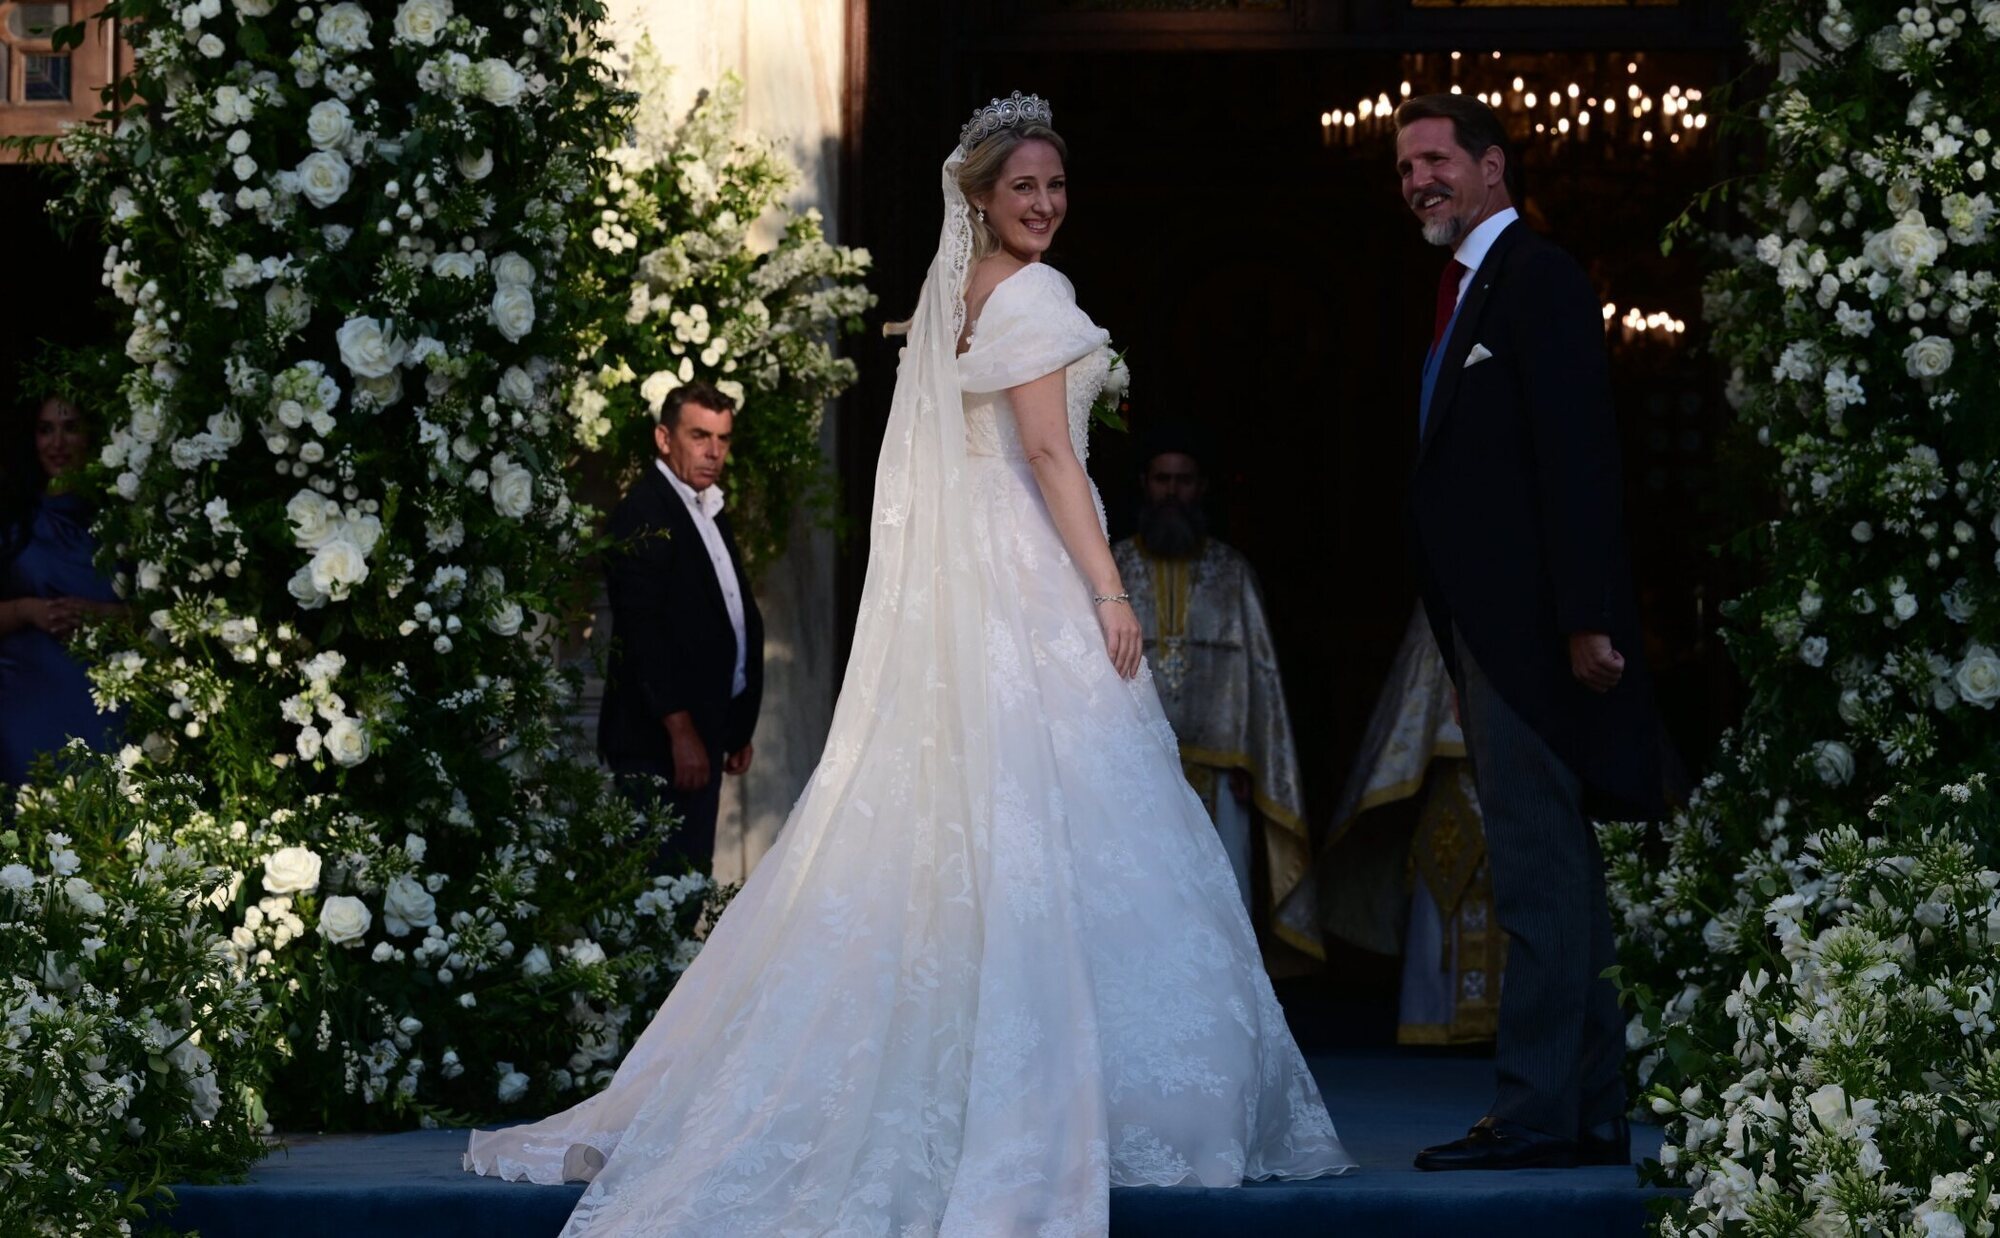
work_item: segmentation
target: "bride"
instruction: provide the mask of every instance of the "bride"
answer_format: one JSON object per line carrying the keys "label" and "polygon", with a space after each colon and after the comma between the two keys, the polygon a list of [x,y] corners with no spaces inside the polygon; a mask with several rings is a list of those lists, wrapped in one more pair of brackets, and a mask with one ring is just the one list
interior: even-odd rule
{"label": "bride", "polygon": [[1016,94],[977,111],[943,168],[944,226],[907,339],[876,477],[870,558],[852,655],[822,760],[783,831],[604,1092],[543,1122],[471,1135],[467,1168],[517,1181],[590,1180],[562,1236],[755,1235],[1105,1235],[1111,1184],[1234,1186],[1249,1178],[1324,1176],[1352,1168],[1267,981],[1225,852],[1181,770],[1105,537],[1100,503],[1083,467],[1089,410],[1108,371],[1107,336],[1077,308],[1069,280],[1041,261],[1066,214],[1065,149],[1045,101]]}

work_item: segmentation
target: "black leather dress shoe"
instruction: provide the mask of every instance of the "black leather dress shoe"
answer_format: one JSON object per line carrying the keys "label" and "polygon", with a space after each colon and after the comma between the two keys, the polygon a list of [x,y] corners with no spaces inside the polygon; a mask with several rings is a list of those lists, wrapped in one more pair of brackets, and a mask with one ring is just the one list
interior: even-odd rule
{"label": "black leather dress shoe", "polygon": [[1481,1120],[1464,1138],[1422,1150],[1414,1160],[1418,1170],[1503,1170],[1529,1168],[1568,1168],[1578,1164],[1578,1146],[1570,1141],[1509,1121],[1489,1117]]}
{"label": "black leather dress shoe", "polygon": [[1623,1116],[1582,1131],[1576,1143],[1576,1164],[1583,1165],[1632,1166],[1630,1125]]}

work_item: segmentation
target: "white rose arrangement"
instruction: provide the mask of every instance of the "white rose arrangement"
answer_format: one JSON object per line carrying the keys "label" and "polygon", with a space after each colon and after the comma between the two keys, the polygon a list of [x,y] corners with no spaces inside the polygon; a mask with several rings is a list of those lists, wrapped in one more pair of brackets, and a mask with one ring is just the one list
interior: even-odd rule
{"label": "white rose arrangement", "polygon": [[[104,786],[175,829],[157,841],[201,874],[189,942],[214,962],[193,1002],[241,991],[256,1013],[202,1026],[207,1063],[172,1039],[153,1046],[165,1075],[137,1056],[149,1095],[174,1092],[174,1141],[207,1119],[208,1143],[168,1142],[158,1160],[134,1165],[115,1136],[87,1154],[82,1134],[50,1143],[82,1172],[66,1186],[38,1170],[35,1224],[86,1233],[84,1200],[257,1154],[247,1121],[253,1097],[279,1128],[415,1125],[439,1116],[570,1105],[605,1083],[623,1046],[611,1012],[656,1008],[728,892],[660,887],[645,870],[671,820],[630,807],[567,734],[578,676],[555,657],[582,563],[598,545],[598,518],[572,491],[578,442],[565,409],[587,333],[582,245],[634,107],[598,64],[597,9],[581,0],[512,7],[452,0],[340,0],[303,11],[258,0],[129,0],[139,90],[147,104],[63,137],[66,209],[104,224],[104,276],[119,315],[109,364],[77,362],[65,374],[108,421],[92,473],[102,542],[129,552],[130,623],[94,630],[93,693],[127,713],[134,743]],[[119,909],[123,877],[149,861],[122,843],[74,854],[74,906]],[[0,900],[51,873],[40,826],[0,857]],[[96,982],[82,942],[61,944],[54,978],[19,971],[39,988]],[[78,806],[78,784],[29,792],[45,816]],[[756,268],[739,231],[715,264]],[[82,1067],[64,1076],[107,1109],[110,1099]],[[562,952],[582,933],[601,955],[586,968]],[[108,913],[94,940],[121,941]],[[162,955],[155,975],[191,975]],[[149,987],[156,1011],[180,1008]]]}
{"label": "white rose arrangement", "polygon": [[1745,30],[1760,47],[1801,49],[1761,109],[1770,161],[1740,188],[1749,235],[1725,240],[1704,301],[1714,348],[1732,374],[1727,398],[1744,428],[1744,475],[1772,479],[1740,573],[1752,584],[1728,607],[1728,643],[1746,682],[1747,709],[1688,803],[1661,826],[1601,826],[1641,1079],[1669,1127],[1660,1180],[1692,1190],[1661,1222],[1667,1235],[1772,1231],[1985,1234],[1996,1224],[1989,1153],[1995,1133],[1983,1075],[1992,1043],[1996,815],[1984,779],[1999,758],[2000,477],[1989,429],[2000,321],[2000,231],[1994,227],[1995,79],[2000,73],[2000,3],[1937,8],[1863,0],[1778,0],[1743,8]]}

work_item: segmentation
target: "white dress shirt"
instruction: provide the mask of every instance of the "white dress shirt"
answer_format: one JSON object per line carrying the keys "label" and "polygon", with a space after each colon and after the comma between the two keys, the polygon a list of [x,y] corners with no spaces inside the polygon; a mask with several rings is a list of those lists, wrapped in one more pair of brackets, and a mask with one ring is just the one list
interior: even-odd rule
{"label": "white dress shirt", "polygon": [[1455,250],[1454,257],[1466,270],[1460,278],[1457,296],[1461,302],[1471,282],[1492,244],[1506,227],[1519,218],[1518,211],[1510,205],[1483,221],[1462,239]]}
{"label": "white dress shirt", "polygon": [[697,492],[670,470],[662,459],[654,462],[683,500],[702,539],[724,599],[726,608],[736,639],[736,655],[732,685],[732,698],[747,690],[745,609],[736,573],[715,518],[723,507],[724,495],[718,484]]}

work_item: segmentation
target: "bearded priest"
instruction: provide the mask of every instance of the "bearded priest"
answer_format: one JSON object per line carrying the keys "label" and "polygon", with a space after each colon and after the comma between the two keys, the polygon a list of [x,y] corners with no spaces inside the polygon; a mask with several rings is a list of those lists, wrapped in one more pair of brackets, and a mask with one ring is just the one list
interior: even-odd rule
{"label": "bearded priest", "polygon": [[1164,425],[1141,436],[1139,458],[1142,502],[1135,536],[1117,543],[1113,552],[1147,644],[1146,651],[1162,704],[1179,741],[1183,770],[1214,820],[1265,952],[1267,968],[1275,975],[1302,974],[1324,958],[1297,757],[1273,643],[1256,574],[1242,553],[1208,534],[1202,504],[1208,486],[1198,435],[1189,427]]}

